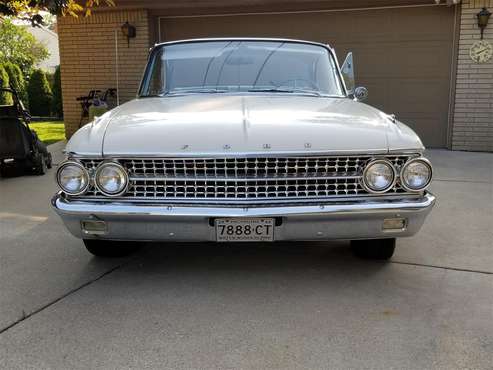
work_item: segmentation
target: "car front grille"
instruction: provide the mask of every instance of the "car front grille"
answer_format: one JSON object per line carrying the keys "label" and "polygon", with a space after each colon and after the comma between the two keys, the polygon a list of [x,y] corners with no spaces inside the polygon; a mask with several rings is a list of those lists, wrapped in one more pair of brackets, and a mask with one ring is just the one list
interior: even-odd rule
{"label": "car front grille", "polygon": [[123,163],[131,175],[156,176],[167,176],[189,178],[228,178],[232,179],[269,177],[276,178],[284,178],[292,176],[325,176],[340,173],[344,175],[351,173],[356,173],[359,169],[369,158],[333,157],[277,157],[273,158],[230,158],[208,159],[196,159],[124,160]]}
{"label": "car front grille", "polygon": [[[129,177],[129,185],[127,191],[119,199],[156,200],[231,202],[229,201],[278,201],[311,200],[373,196],[362,187],[361,180],[363,169],[370,160],[383,156],[324,156],[296,157],[221,158],[157,158],[129,159],[123,158],[116,160],[127,170]],[[384,156],[398,169],[407,161],[417,155]],[[93,160],[83,159],[83,164],[91,174],[102,160]],[[391,195],[407,193],[398,183],[386,194]],[[91,186],[85,197],[104,197],[95,187]]]}

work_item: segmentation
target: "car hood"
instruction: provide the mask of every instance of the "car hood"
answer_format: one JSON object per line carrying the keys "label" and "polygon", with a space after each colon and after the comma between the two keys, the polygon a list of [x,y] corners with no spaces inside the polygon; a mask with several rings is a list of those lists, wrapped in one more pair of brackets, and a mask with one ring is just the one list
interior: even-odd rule
{"label": "car hood", "polygon": [[372,107],[346,98],[330,98],[265,94],[253,95],[198,94],[158,98],[141,98],[126,103],[102,116],[77,132],[68,144],[67,151],[83,155],[88,154],[111,156],[154,156],[219,155],[275,152],[280,153],[360,152],[385,153],[398,150],[419,150],[423,148],[419,139],[413,131],[401,123],[394,123],[391,117]]}

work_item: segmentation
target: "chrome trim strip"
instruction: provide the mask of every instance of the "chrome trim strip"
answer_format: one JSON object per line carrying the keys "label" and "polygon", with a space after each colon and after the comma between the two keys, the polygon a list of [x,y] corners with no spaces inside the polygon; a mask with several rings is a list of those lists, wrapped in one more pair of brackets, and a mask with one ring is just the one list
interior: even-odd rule
{"label": "chrome trim strip", "polygon": [[155,43],[155,47],[165,46],[178,44],[191,43],[210,42],[233,41],[243,41],[266,42],[288,42],[305,44],[319,46],[323,47],[327,49],[332,49],[329,45],[322,43],[311,41],[297,39],[281,38],[244,37],[212,37],[210,38],[197,38],[178,40],[169,41],[156,44]]}
{"label": "chrome trim strip", "polygon": [[392,155],[409,154],[415,154],[421,156],[425,150],[424,146],[420,148],[408,149],[389,149],[388,151],[388,155]]}
{"label": "chrome trim strip", "polygon": [[367,156],[383,157],[388,156],[411,156],[413,155],[420,156],[421,152],[417,149],[405,151],[390,152],[387,150],[368,149],[370,150],[358,151],[356,152],[352,150],[332,152],[322,151],[298,151],[294,152],[290,151],[274,152],[233,152],[211,153],[175,153],[150,155],[122,154],[107,154],[100,156],[81,154],[70,152],[68,157],[72,158],[92,160],[98,160],[113,159],[117,160],[146,159],[153,159],[160,158],[169,160],[176,159],[194,159],[198,158],[203,159],[232,158],[242,158],[263,157],[268,158],[280,156],[287,157],[300,157],[329,156],[346,156],[350,157]]}
{"label": "chrome trim strip", "polygon": [[339,176],[321,176],[312,175],[308,176],[297,176],[259,177],[232,177],[216,176],[190,177],[186,176],[178,177],[172,176],[168,177],[164,176],[133,176],[129,177],[129,181],[211,181],[209,180],[228,182],[236,182],[261,181],[293,180],[316,180],[359,179],[363,176],[359,175]]}
{"label": "chrome trim strip", "polygon": [[199,207],[187,206],[169,206],[142,204],[129,204],[113,202],[104,203],[76,201],[71,201],[63,198],[59,193],[52,198],[52,207],[61,215],[95,215],[99,217],[112,216],[127,216],[131,218],[142,216],[188,216],[211,217],[270,217],[294,215],[347,214],[360,214],[394,212],[418,212],[427,210],[434,205],[436,198],[432,193],[425,193],[422,197],[415,199],[387,200],[339,202],[328,205],[312,205],[269,207],[246,207],[242,206],[234,207],[203,206]]}
{"label": "chrome trim strip", "polygon": [[122,197],[109,199],[101,196],[80,197],[72,198],[69,196],[64,198],[70,201],[99,202],[108,202],[145,204],[178,205],[214,205],[235,206],[240,206],[244,205],[269,207],[271,205],[311,204],[329,204],[348,201],[373,201],[374,199],[387,200],[392,200],[415,199],[424,195],[422,193],[397,193],[392,195],[388,194],[366,194],[363,196],[348,196],[344,195],[338,196],[333,196],[322,198],[318,197],[306,198],[274,198],[260,199],[244,198],[240,199],[236,198],[224,199],[204,198],[200,199],[186,198],[169,198],[131,197],[126,198]]}

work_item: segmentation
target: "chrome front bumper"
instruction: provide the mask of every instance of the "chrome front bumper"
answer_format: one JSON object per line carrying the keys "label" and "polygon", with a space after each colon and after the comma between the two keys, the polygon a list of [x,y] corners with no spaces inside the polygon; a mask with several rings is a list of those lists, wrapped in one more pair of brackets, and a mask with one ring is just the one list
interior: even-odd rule
{"label": "chrome front bumper", "polygon": [[[274,240],[319,240],[385,238],[410,236],[418,232],[435,202],[435,196],[428,192],[419,198],[410,198],[395,200],[375,200],[336,202],[321,204],[260,207],[256,206],[234,207],[230,206],[154,204],[119,202],[80,201],[66,200],[60,192],[52,198],[52,205],[71,233],[78,238],[96,238],[116,240],[159,241],[216,241],[214,218],[237,218],[270,217],[275,218]],[[106,231],[98,235],[83,230],[82,221],[105,221]],[[402,218],[407,221],[403,229],[383,230],[383,220],[393,218]]]}

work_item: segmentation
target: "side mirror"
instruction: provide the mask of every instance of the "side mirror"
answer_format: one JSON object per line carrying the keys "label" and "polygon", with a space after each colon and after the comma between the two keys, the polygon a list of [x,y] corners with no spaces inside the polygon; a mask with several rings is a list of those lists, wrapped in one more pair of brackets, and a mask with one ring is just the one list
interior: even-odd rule
{"label": "side mirror", "polygon": [[363,101],[367,99],[368,97],[368,91],[366,87],[356,87],[354,91],[354,98],[358,101]]}
{"label": "side mirror", "polygon": [[347,91],[349,95],[353,95],[355,92],[355,77],[353,59],[353,53],[349,52],[346,57],[341,69],[342,76],[343,76]]}

